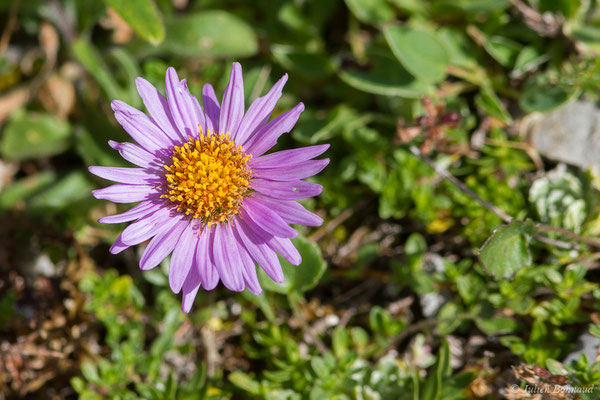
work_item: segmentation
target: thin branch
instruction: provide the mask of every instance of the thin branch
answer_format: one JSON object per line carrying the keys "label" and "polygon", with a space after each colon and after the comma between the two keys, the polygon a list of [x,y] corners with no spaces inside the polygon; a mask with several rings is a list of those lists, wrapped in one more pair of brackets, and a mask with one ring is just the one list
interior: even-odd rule
{"label": "thin branch", "polygon": [[[513,218],[494,205],[483,199],[466,186],[465,184],[449,173],[444,169],[436,164],[433,160],[423,153],[415,146],[409,146],[410,151],[426,163],[440,175],[451,183],[464,193],[500,218],[506,223],[512,222]],[[543,236],[541,233],[554,232],[574,240],[582,242],[594,247],[600,248],[600,241],[580,235],[565,229],[542,224],[536,224],[539,232],[533,236],[541,242],[564,249],[572,249],[577,246],[570,243],[557,240]]]}
{"label": "thin branch", "polygon": [[17,19],[17,13],[20,1],[21,0],[13,0],[9,13],[7,23],[3,32],[0,38],[0,59],[2,59],[10,41],[10,39],[15,28]]}
{"label": "thin branch", "polygon": [[440,175],[458,188],[465,194],[480,204],[487,209],[491,211],[506,223],[511,223],[514,219],[496,206],[485,200],[471,190],[462,182],[442,168],[437,165],[434,161],[420,151],[415,145],[409,147],[410,151],[426,163]]}
{"label": "thin branch", "polygon": [[596,239],[591,238],[580,235],[566,229],[549,225],[541,224],[537,224],[536,227],[539,232],[552,232],[571,239],[585,243],[590,246],[600,248],[600,241]]}

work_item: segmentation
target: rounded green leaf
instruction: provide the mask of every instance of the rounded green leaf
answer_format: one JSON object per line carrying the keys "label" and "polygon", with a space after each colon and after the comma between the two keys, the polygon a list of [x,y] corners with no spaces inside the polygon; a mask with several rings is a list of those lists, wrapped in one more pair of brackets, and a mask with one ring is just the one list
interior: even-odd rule
{"label": "rounded green leaf", "polygon": [[519,100],[520,105],[526,112],[548,112],[557,108],[565,103],[572,98],[574,91],[569,91],[565,88],[560,86],[550,86],[531,86],[526,89]]}
{"label": "rounded green leaf", "polygon": [[154,45],[161,43],[164,39],[165,35],[165,29],[159,12],[152,0],[129,0],[125,1],[117,0],[104,0],[106,4],[110,7],[125,20],[130,27],[141,37]]}
{"label": "rounded green leaf", "polygon": [[3,158],[9,160],[22,160],[55,155],[65,150],[69,147],[71,135],[71,128],[68,123],[46,113],[36,113],[19,110],[14,112],[9,121],[2,131],[2,136],[0,140],[0,151]]}
{"label": "rounded green leaf", "polygon": [[407,71],[389,52],[376,50],[369,53],[370,68],[366,71],[357,69],[340,70],[339,75],[342,80],[349,85],[359,90],[369,93],[387,96],[396,96],[412,98],[418,98],[432,93],[433,87],[428,83],[416,78]]}
{"label": "rounded green leaf", "polygon": [[386,0],[345,0],[346,4],[354,16],[361,22],[375,24],[388,22],[395,18],[395,11]]}
{"label": "rounded green leaf", "polygon": [[393,25],[384,26],[383,32],[389,46],[396,57],[409,72],[416,77],[434,82],[441,81],[446,75],[446,68],[449,63],[449,56],[443,43],[434,33],[421,29],[409,27]]}
{"label": "rounded green leaf", "polygon": [[481,248],[479,257],[486,271],[498,278],[510,278],[523,267],[531,265],[532,259],[528,244],[533,230],[531,222],[514,221],[507,225],[503,225],[495,229],[493,233]]}
{"label": "rounded green leaf", "polygon": [[326,269],[326,264],[322,257],[321,250],[317,245],[303,237],[292,238],[292,242],[302,256],[302,263],[297,266],[292,265],[283,258],[279,257],[285,278],[284,282],[280,284],[276,283],[269,278],[263,270],[259,268],[259,276],[261,285],[264,289],[273,291],[284,294],[288,294],[294,292],[304,292],[315,287]]}
{"label": "rounded green leaf", "polygon": [[134,43],[130,50],[144,55],[153,54],[165,54],[188,57],[214,56],[223,57],[246,57],[256,54],[258,50],[258,41],[254,30],[245,21],[234,15],[222,10],[214,10],[205,12],[172,17],[166,20],[166,37],[162,44],[155,47],[144,45],[140,43]]}

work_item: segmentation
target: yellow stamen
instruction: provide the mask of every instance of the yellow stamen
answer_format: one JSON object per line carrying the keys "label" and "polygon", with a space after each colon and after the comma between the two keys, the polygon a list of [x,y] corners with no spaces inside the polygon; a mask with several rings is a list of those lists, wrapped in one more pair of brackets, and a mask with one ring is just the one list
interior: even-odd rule
{"label": "yellow stamen", "polygon": [[252,156],[244,153],[241,146],[236,146],[229,134],[212,135],[209,131],[205,136],[201,131],[198,139],[190,138],[188,142],[180,146],[174,146],[171,165],[164,165],[166,172],[167,188],[160,198],[167,198],[177,205],[177,209],[194,218],[199,218],[205,224],[213,224],[226,221],[232,216],[238,213],[244,196],[248,190],[251,172],[247,162]]}

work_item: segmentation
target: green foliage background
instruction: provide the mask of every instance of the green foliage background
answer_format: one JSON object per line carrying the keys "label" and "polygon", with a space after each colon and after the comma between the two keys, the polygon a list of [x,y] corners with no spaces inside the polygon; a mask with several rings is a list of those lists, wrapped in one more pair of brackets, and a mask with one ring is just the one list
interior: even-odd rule
{"label": "green foliage background", "polygon": [[[596,0],[258,0],[251,2],[239,0],[25,0],[0,3],[0,21],[5,21],[0,46],[0,355],[0,391],[5,398],[217,399],[228,398],[309,399],[493,399],[511,395],[507,388],[519,382],[510,369],[522,363],[541,366],[579,388],[600,383],[599,366],[582,354],[563,364],[582,334],[600,338],[597,252],[574,237],[552,232],[541,241],[540,223],[590,238],[599,235],[598,173],[541,159],[517,129],[534,113],[547,113],[578,97],[596,100],[599,86],[600,12]],[[196,96],[208,81],[222,94],[234,59],[243,64],[246,103],[265,93],[284,72],[291,75],[274,116],[303,100],[307,108],[293,132],[279,139],[280,149],[330,142],[328,169],[310,180],[324,185],[323,195],[303,203],[326,220],[323,228],[304,228],[296,244],[305,259],[301,266],[283,265],[287,283],[277,286],[262,274],[263,296],[225,291],[200,292],[190,315],[180,312],[180,299],[167,288],[167,262],[144,274],[137,269],[138,248],[112,257],[107,250],[124,226],[99,225],[97,218],[126,208],[91,198],[90,190],[107,184],[86,172],[89,165],[127,166],[106,141],[128,139],[111,114],[110,101],[117,98],[141,109],[134,81],[141,75],[162,90],[166,67],[175,66]],[[477,194],[517,220],[508,224],[443,178],[409,149],[415,145]],[[598,398],[596,392],[579,398]]]}

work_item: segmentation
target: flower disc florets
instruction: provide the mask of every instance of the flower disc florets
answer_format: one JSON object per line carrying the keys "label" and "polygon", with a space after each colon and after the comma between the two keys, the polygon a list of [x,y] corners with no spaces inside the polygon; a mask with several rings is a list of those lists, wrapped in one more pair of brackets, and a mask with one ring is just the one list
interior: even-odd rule
{"label": "flower disc florets", "polygon": [[202,132],[198,138],[190,138],[188,142],[180,146],[174,146],[170,165],[163,165],[167,172],[166,176],[167,184],[166,193],[162,194],[161,198],[167,198],[176,205],[178,211],[199,219],[205,224],[213,224],[226,221],[232,216],[238,213],[245,195],[249,189],[250,178],[252,173],[247,163],[251,156],[244,153],[241,146],[236,146],[229,134],[214,135],[209,132],[205,136]]}

